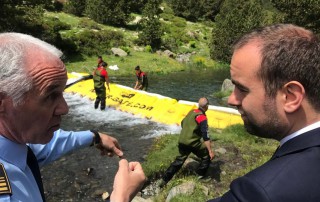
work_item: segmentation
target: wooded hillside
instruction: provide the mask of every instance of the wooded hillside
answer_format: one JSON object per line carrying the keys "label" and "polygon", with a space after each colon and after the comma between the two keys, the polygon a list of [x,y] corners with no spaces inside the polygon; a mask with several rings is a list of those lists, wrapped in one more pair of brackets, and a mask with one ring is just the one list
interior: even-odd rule
{"label": "wooded hillside", "polygon": [[[212,29],[210,36],[203,36],[203,40],[210,49],[210,57],[217,61],[228,62],[230,57],[230,45],[238,36],[255,27],[276,23],[292,23],[306,27],[320,34],[320,1],[314,0],[297,0],[293,1],[281,0],[168,0],[72,0],[65,1],[37,0],[6,0],[1,2],[0,11],[0,32],[11,31],[27,33],[54,44],[61,49],[68,55],[85,54],[97,54],[96,49],[105,49],[112,45],[123,46],[128,46],[128,42],[124,41],[121,33],[101,30],[93,22],[139,32],[138,37],[133,43],[139,46],[150,46],[153,51],[167,49],[177,52],[186,50],[180,47],[191,46],[198,40],[179,28],[188,26],[187,21],[204,24]],[[81,24],[85,31],[74,35],[62,36],[63,31],[72,30],[71,26],[53,17],[45,16],[45,11],[56,12],[64,12],[83,18]],[[87,41],[94,41],[84,51],[81,47]],[[131,24],[138,14],[141,18],[138,24]],[[106,43],[100,45],[101,41],[109,41]]]}

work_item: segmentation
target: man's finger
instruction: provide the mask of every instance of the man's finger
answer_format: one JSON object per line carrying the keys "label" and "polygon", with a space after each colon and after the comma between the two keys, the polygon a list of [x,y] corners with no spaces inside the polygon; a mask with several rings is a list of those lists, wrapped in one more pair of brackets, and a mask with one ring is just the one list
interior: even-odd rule
{"label": "man's finger", "polygon": [[120,147],[115,147],[114,146],[113,151],[117,156],[122,157],[123,156],[123,152],[118,148]]}
{"label": "man's finger", "polygon": [[127,172],[128,170],[129,164],[127,160],[125,159],[121,159],[119,162],[119,169],[117,169],[121,172]]}

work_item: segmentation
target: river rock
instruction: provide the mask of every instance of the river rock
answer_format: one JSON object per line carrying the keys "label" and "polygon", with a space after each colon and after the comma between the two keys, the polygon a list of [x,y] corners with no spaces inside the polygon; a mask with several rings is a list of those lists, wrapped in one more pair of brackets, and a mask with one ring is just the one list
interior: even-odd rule
{"label": "river rock", "polygon": [[191,157],[188,157],[183,165],[184,169],[186,169],[190,171],[190,172],[194,171],[198,168],[199,164],[199,161]]}
{"label": "river rock", "polygon": [[183,63],[191,62],[190,61],[190,59],[191,53],[187,53],[185,54],[178,54],[176,58],[177,61]]}
{"label": "river rock", "polygon": [[120,48],[111,48],[111,52],[116,56],[124,57],[127,56],[127,53],[123,50]]}
{"label": "river rock", "polygon": [[221,89],[222,92],[227,91],[233,91],[234,89],[234,85],[230,79],[225,79],[223,82]]}
{"label": "river rock", "polygon": [[219,149],[215,149],[215,152],[222,154],[225,154],[227,152],[225,148],[217,148]]}
{"label": "river rock", "polygon": [[177,55],[169,50],[165,50],[164,52],[163,50],[163,54],[168,57],[171,58],[175,58],[176,56]]}
{"label": "river rock", "polygon": [[201,186],[201,188],[203,192],[207,197],[209,193],[209,188],[205,186]]}
{"label": "river rock", "polygon": [[144,51],[144,47],[134,46],[133,47],[133,48],[135,51],[142,52]]}
{"label": "river rock", "polygon": [[105,200],[109,197],[109,193],[108,192],[104,192],[102,195],[102,199]]}
{"label": "river rock", "polygon": [[170,202],[171,200],[171,199],[180,194],[190,194],[188,195],[192,194],[195,188],[195,183],[193,182],[188,182],[184,183],[172,188],[169,193],[166,199],[166,202]]}
{"label": "river rock", "polygon": [[152,202],[153,201],[152,198],[149,198],[145,199],[139,196],[136,196],[136,198],[135,196],[131,202]]}

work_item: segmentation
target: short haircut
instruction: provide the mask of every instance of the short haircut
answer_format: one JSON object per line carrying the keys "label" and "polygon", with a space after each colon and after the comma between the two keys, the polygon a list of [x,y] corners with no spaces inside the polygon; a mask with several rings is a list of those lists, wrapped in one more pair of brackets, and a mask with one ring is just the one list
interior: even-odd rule
{"label": "short haircut", "polygon": [[33,86],[32,78],[28,74],[26,66],[26,55],[35,48],[43,50],[48,52],[60,58],[62,56],[62,52],[53,46],[41,40],[29,35],[18,33],[11,32],[7,33],[1,33],[0,36],[0,92],[12,98],[14,106],[15,106],[22,102],[23,97],[25,93],[29,91]]}
{"label": "short haircut", "polygon": [[234,45],[234,52],[249,43],[255,42],[260,47],[261,63],[259,71],[257,72],[258,76],[262,81],[267,95],[272,98],[276,96],[278,90],[282,88],[284,84],[290,81],[297,81],[303,85],[305,89],[307,99],[316,110],[320,112],[320,59],[319,55],[320,51],[320,44],[319,39],[315,34],[310,31],[298,26],[290,24],[277,24],[256,29],[242,36]]}
{"label": "short haircut", "polygon": [[203,108],[209,105],[209,102],[207,98],[205,97],[201,97],[198,102],[198,106],[201,108]]}

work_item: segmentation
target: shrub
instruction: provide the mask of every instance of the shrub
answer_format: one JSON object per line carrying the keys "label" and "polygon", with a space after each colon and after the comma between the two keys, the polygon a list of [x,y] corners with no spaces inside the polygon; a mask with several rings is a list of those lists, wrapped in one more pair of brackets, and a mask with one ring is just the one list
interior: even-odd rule
{"label": "shrub", "polygon": [[185,28],[187,26],[187,22],[184,18],[178,17],[174,17],[172,20],[173,25],[177,27],[180,27]]}
{"label": "shrub", "polygon": [[58,19],[54,17],[46,17],[44,20],[43,26],[47,29],[51,29],[53,31],[58,32],[56,31],[66,30],[70,30],[71,28],[71,26],[69,24],[62,22]]}
{"label": "shrub", "polygon": [[105,30],[98,31],[86,30],[79,33],[72,38],[72,39],[75,43],[77,46],[79,51],[84,54],[89,56],[96,55],[100,55],[107,54],[111,51],[109,50],[113,47],[116,47],[125,46],[124,38],[122,33],[120,32]]}
{"label": "shrub", "polygon": [[37,30],[39,35],[40,34],[41,39],[49,43],[53,44],[64,51],[65,46],[63,45],[63,41],[61,36],[60,33],[61,30],[70,30],[71,28],[71,26],[63,22],[62,22],[56,18],[52,17],[46,17],[48,18],[44,18],[43,25],[42,24],[43,29],[41,32],[38,30]]}
{"label": "shrub", "polygon": [[165,21],[169,21],[174,18],[174,15],[172,14],[167,13],[163,13],[159,15],[161,16],[160,17]]}
{"label": "shrub", "polygon": [[205,65],[205,63],[206,59],[204,57],[198,56],[193,59],[193,63],[198,67],[204,67]]}
{"label": "shrub", "polygon": [[130,48],[126,46],[121,46],[120,48],[125,51],[129,56],[130,54]]}
{"label": "shrub", "polygon": [[68,56],[75,55],[80,55],[79,50],[77,46],[73,40],[69,38],[65,38],[61,37],[63,38],[56,44],[57,46],[58,47],[63,51],[64,55]]}
{"label": "shrub", "polygon": [[80,22],[79,22],[78,26],[81,28],[93,29],[100,30],[100,28],[98,24],[92,20],[87,18],[81,18]]}
{"label": "shrub", "polygon": [[45,8],[48,10],[57,11],[59,12],[63,10],[63,3],[59,1],[54,1],[52,5],[53,6],[49,6]]}
{"label": "shrub", "polygon": [[[167,38],[173,38],[173,41],[178,41],[177,43],[188,43],[188,42],[193,39],[185,33],[187,33],[186,28],[187,25],[185,20],[182,18],[176,17],[172,19],[172,24],[168,24],[164,23],[163,24],[162,26],[167,36]],[[165,40],[167,39],[162,38]],[[163,37],[165,37],[164,35]],[[179,44],[181,45],[183,44]]]}
{"label": "shrub", "polygon": [[151,53],[152,51],[152,47],[150,45],[146,45],[145,47],[145,51]]}
{"label": "shrub", "polygon": [[180,40],[168,35],[167,35],[162,38],[162,47],[163,49],[167,49],[173,52],[178,52],[176,51],[180,48],[179,47],[182,43],[181,44]]}
{"label": "shrub", "polygon": [[87,1],[79,0],[74,0],[70,1],[67,1],[64,5],[63,10],[68,13],[78,16],[83,16],[84,10],[85,10],[86,2]]}

